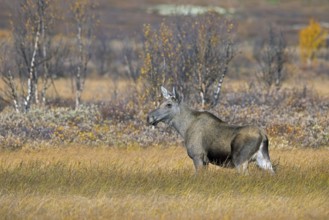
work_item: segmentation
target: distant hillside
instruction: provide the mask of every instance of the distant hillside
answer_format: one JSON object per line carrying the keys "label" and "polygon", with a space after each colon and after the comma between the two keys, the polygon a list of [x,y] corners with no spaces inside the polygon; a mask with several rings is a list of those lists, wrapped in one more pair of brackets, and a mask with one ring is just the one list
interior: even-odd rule
{"label": "distant hillside", "polygon": [[[191,5],[207,7],[212,6],[227,8],[234,10],[232,17],[238,21],[239,27],[239,38],[245,40],[261,38],[268,32],[267,28],[269,24],[273,24],[279,27],[285,34],[289,43],[294,45],[298,41],[297,36],[298,28],[307,24],[310,18],[313,18],[320,22],[325,22],[329,21],[329,4],[327,0],[315,0],[303,1],[291,0],[283,1],[267,0],[233,1],[225,0],[221,1],[205,0],[192,0],[194,1],[181,0],[179,2],[181,7],[187,4]],[[110,36],[121,36],[133,35],[141,30],[143,24],[148,23],[152,24],[162,22],[160,21],[168,16],[161,16],[158,10],[150,10],[156,6],[166,4],[171,1],[159,0],[98,0],[99,4],[97,8],[100,25],[98,31]],[[5,0],[0,0],[0,29],[8,29],[10,25],[9,21],[10,15],[10,9],[11,1]],[[61,27],[67,24],[64,21],[58,28],[64,30],[68,27]]]}

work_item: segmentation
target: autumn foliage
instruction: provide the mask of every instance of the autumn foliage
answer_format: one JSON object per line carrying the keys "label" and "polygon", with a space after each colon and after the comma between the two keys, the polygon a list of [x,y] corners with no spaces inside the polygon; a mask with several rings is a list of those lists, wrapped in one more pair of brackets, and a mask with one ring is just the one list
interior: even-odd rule
{"label": "autumn foliage", "polygon": [[160,96],[158,89],[161,85],[175,86],[190,97],[184,97],[188,100],[195,100],[203,109],[206,106],[214,106],[218,104],[218,99],[221,87],[224,77],[228,71],[229,64],[235,55],[235,44],[234,40],[236,28],[236,24],[230,20],[222,18],[217,14],[210,12],[204,15],[196,17],[178,18],[170,20],[164,20],[159,27],[152,27],[150,24],[144,25],[143,35],[144,35],[142,62],[140,80],[146,89],[143,95],[153,99]]}
{"label": "autumn foliage", "polygon": [[313,19],[311,19],[309,25],[306,27],[300,30],[299,35],[299,42],[300,54],[302,62],[308,64],[309,66],[316,57],[316,52],[321,48],[325,46],[326,42],[327,31],[326,31],[322,28],[320,24]]}

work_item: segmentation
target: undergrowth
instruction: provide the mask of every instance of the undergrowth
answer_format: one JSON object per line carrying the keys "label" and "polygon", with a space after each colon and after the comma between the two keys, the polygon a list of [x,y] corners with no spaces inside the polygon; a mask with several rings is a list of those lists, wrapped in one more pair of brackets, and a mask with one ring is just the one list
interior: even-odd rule
{"label": "undergrowth", "polygon": [[[1,150],[13,150],[25,148],[38,148],[60,146],[72,144],[80,144],[92,146],[103,145],[121,147],[127,147],[135,145],[146,147],[159,145],[164,146],[169,144],[181,144],[182,140],[174,130],[161,123],[157,129],[146,125],[146,113],[152,110],[152,104],[140,107],[134,100],[125,99],[98,103],[90,103],[76,110],[69,107],[55,107],[44,109],[36,108],[25,114],[17,113],[11,110],[5,110],[0,115],[0,130]],[[255,124],[266,129],[270,137],[271,147],[317,147],[326,146],[329,140],[329,100],[318,96],[308,89],[284,89],[277,91],[270,91],[266,92],[250,88],[240,92],[224,92],[219,106],[211,111],[223,120],[231,124],[241,125],[246,124]]]}

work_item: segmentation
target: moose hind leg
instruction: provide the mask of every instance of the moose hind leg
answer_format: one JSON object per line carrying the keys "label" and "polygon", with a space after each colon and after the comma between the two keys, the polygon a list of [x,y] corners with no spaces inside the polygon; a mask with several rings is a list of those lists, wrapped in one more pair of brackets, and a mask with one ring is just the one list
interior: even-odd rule
{"label": "moose hind leg", "polygon": [[248,170],[248,166],[249,160],[246,158],[238,154],[234,154],[232,160],[233,158],[233,163],[239,173],[243,174],[247,174],[249,173]]}
{"label": "moose hind leg", "polygon": [[246,161],[241,164],[236,166],[237,169],[239,173],[247,175],[249,174],[248,169],[248,161]]}
{"label": "moose hind leg", "polygon": [[260,142],[260,140],[252,138],[246,138],[242,136],[237,136],[234,140],[232,144],[232,160],[234,165],[240,173],[248,174],[248,164],[250,160],[257,150],[257,146],[259,146]]}

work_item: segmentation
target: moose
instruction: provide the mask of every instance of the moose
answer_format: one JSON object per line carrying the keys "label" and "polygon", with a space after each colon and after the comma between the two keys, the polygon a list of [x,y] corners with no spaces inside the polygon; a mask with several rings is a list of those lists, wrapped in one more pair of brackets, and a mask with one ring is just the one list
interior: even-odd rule
{"label": "moose", "polygon": [[147,117],[147,124],[155,126],[161,121],[173,127],[183,137],[188,156],[193,160],[196,173],[208,167],[209,163],[224,167],[236,168],[240,174],[248,174],[248,166],[249,162],[256,161],[257,166],[264,170],[266,170],[273,174],[275,173],[271,163],[268,148],[269,143],[268,138],[264,130],[253,125],[237,126],[229,125],[211,113],[206,111],[197,111],[190,108],[183,101],[183,100],[174,87],[172,93],[165,88],[161,86],[161,90],[164,100],[158,108],[150,112]]}

